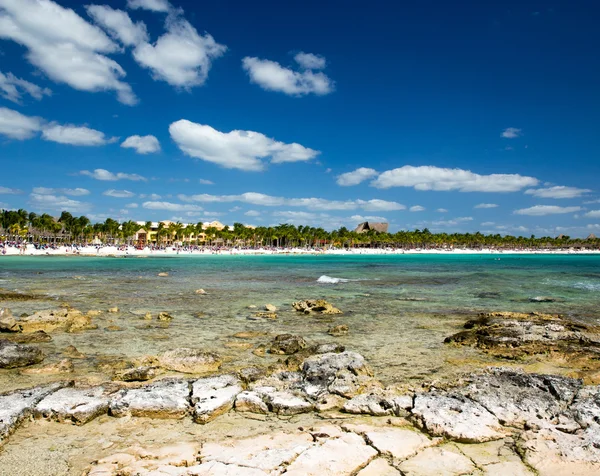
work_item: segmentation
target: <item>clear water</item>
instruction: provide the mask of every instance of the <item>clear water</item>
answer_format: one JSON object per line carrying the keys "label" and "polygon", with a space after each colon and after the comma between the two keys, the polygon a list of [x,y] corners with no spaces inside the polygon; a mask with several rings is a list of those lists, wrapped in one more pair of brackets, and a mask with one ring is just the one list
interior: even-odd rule
{"label": "clear water", "polygon": [[[298,334],[315,343],[336,341],[368,358],[380,378],[387,383],[415,385],[424,380],[443,379],[477,366],[495,364],[477,350],[445,346],[442,339],[458,330],[471,313],[494,310],[558,312],[589,323],[600,324],[600,256],[574,255],[495,255],[293,256],[274,256],[191,256],[131,258],[53,257],[4,257],[0,259],[0,288],[48,295],[46,300],[0,302],[0,307],[9,306],[16,316],[66,303],[82,311],[120,307],[118,315],[105,313],[94,319],[99,329],[75,334],[53,333],[53,341],[41,345],[48,355],[47,362],[60,360],[63,347],[74,345],[89,358],[75,361],[77,377],[104,379],[109,375],[97,369],[98,362],[107,358],[129,358],[155,354],[176,347],[195,347],[217,352],[225,358],[224,371],[250,365],[269,365],[277,360],[275,356],[257,357],[251,349],[231,348],[230,343],[242,340],[231,337],[237,332],[255,330],[271,334],[290,333]],[[305,316],[292,310],[291,303],[297,299],[325,298],[344,311],[344,315],[328,317]],[[19,387],[61,377],[24,376],[15,370],[0,370],[0,389]],[[268,302],[280,308],[278,320],[250,321],[249,305],[263,306]],[[145,312],[167,311],[175,317],[169,325],[141,319]],[[335,324],[347,324],[351,328],[348,337],[331,338],[326,329]],[[548,295],[561,301],[552,303],[531,303],[529,298]],[[318,281],[322,275],[343,280],[330,285]],[[256,346],[269,341],[269,336],[246,341]],[[206,289],[207,295],[194,294],[197,288]],[[170,277],[157,277],[158,272],[168,272]],[[121,331],[109,331],[108,326],[118,326]]]}

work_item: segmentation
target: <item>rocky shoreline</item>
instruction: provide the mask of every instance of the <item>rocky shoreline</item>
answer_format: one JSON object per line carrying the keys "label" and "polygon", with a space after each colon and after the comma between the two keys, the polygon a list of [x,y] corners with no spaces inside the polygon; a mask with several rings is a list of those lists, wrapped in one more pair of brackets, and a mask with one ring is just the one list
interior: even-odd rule
{"label": "rocky shoreline", "polygon": [[[336,343],[311,345],[300,336],[282,333],[260,348],[280,359],[268,368],[250,367],[227,373],[220,372],[221,361],[219,355],[194,348],[173,349],[114,370],[113,380],[96,385],[66,380],[0,395],[0,447],[10,444],[12,434],[21,427],[42,422],[66,423],[79,426],[114,420],[192,421],[210,434],[222,421],[235,416],[262,422],[261,430],[252,439],[231,435],[227,439],[184,441],[174,445],[145,447],[121,445],[120,451],[88,462],[84,475],[162,474],[175,475],[224,474],[246,475],[307,474],[391,475],[462,474],[600,474],[600,385],[583,385],[597,379],[598,330],[552,314],[486,313],[466,322],[465,330],[446,339],[448,345],[470,345],[499,359],[517,360],[532,354],[565,361],[574,368],[575,377],[527,373],[514,368],[492,367],[449,384],[430,382],[416,388],[385,387],[375,376],[365,357]],[[0,339],[0,367],[34,369],[45,357],[35,345],[14,342],[14,336],[39,336],[54,332],[82,332],[93,327],[94,314],[66,308],[15,318],[6,308],[0,312],[0,332],[12,340]],[[323,300],[309,300],[292,304],[297,312],[308,314],[339,314],[343,312]],[[275,421],[296,421],[311,417],[311,426],[273,430]],[[61,361],[54,373],[69,373],[69,365]],[[81,357],[75,347],[69,350],[70,359]],[[264,310],[276,314],[276,307]]]}

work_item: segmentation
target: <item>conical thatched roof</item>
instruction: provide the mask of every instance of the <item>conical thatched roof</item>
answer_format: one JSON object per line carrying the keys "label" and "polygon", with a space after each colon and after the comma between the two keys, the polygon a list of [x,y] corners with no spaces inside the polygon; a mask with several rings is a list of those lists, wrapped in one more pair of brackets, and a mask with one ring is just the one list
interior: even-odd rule
{"label": "conical thatched roof", "polygon": [[389,225],[388,223],[366,222],[362,222],[364,223],[359,224],[355,230],[355,232],[360,233],[364,233],[373,230],[379,233],[387,233]]}
{"label": "conical thatched roof", "polygon": [[587,240],[593,240],[597,239],[596,235],[592,233],[587,237]]}

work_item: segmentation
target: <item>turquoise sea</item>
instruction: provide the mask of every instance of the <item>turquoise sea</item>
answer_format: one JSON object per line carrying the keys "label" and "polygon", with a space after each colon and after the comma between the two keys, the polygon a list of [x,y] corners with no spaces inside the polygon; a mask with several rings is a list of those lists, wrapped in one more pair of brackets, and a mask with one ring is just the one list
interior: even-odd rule
{"label": "turquoise sea", "polygon": [[[237,344],[248,342],[253,348],[270,340],[270,334],[290,333],[302,335],[310,342],[338,342],[365,355],[372,364],[378,376],[387,383],[408,384],[451,376],[472,366],[492,363],[476,350],[445,346],[442,339],[459,330],[472,313],[487,311],[533,311],[561,313],[588,323],[600,324],[600,256],[596,255],[436,255],[336,256],[326,255],[129,257],[125,258],[61,257],[0,257],[0,289],[46,295],[43,299],[27,301],[0,301],[0,307],[10,307],[15,315],[54,308],[64,302],[83,311],[120,307],[117,314],[104,313],[95,320],[99,329],[78,334],[53,334],[53,341],[42,345],[49,356],[47,361],[60,360],[63,347],[74,345],[89,358],[76,362],[76,374],[101,378],[105,375],[97,365],[107,359],[124,359],[154,354],[176,347],[195,347],[218,352],[226,359],[224,371],[248,365],[269,365],[278,359],[274,356],[259,357]],[[345,312],[342,316],[315,317],[298,314],[290,308],[293,300],[325,298]],[[53,378],[17,375],[16,371],[1,371],[0,389]],[[280,308],[277,320],[250,320],[253,313],[247,306],[264,306],[268,302]],[[168,326],[156,320],[143,320],[145,312],[157,313],[164,310],[175,317]],[[333,338],[327,334],[328,327],[346,323],[350,328],[349,336]],[[248,341],[232,337],[235,333],[252,330],[269,334]],[[550,297],[557,302],[529,302],[535,297]],[[201,287],[208,295],[198,295],[193,292]],[[157,277],[158,272],[169,272],[169,277]]]}

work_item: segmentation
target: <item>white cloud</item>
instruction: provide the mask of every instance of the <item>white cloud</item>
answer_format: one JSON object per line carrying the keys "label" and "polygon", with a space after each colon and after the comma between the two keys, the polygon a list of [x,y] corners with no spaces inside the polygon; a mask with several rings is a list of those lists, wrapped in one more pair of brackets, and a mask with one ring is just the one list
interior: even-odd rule
{"label": "white cloud", "polygon": [[200,179],[197,181],[201,184],[206,185],[214,185],[214,182],[211,181],[206,179]]}
{"label": "white cloud", "polygon": [[585,214],[586,217],[595,218],[600,218],[600,210],[593,210],[586,213]]}
{"label": "white cloud", "polygon": [[396,202],[387,201],[379,199],[372,199],[367,201],[361,200],[356,200],[357,205],[364,210],[369,211],[388,211],[403,210],[407,208],[400,203]]}
{"label": "white cloud", "polygon": [[125,205],[126,208],[134,209],[139,207],[138,203],[130,203]]}
{"label": "white cloud", "polygon": [[121,10],[117,10],[105,5],[89,5],[85,7],[89,16],[99,25],[109,32],[111,36],[127,46],[132,46],[148,40],[148,34],[146,29],[146,25],[142,22],[134,23],[126,12]]}
{"label": "white cloud", "polygon": [[126,74],[122,67],[105,54],[118,52],[119,48],[100,28],[87,22],[71,9],[65,8],[50,0],[2,0],[0,4],[0,37],[17,42],[27,48],[26,58],[55,82],[64,83],[78,90],[91,92],[106,91],[115,91],[120,102],[131,105],[138,101],[129,84],[122,81]]}
{"label": "white cloud", "polygon": [[575,187],[561,186],[552,186],[554,187],[535,189],[529,189],[524,192],[525,194],[532,195],[536,197],[545,198],[561,199],[578,198],[585,194],[592,192],[592,190],[588,189],[583,189]]}
{"label": "white cloud", "polygon": [[0,194],[19,194],[23,193],[23,191],[18,189],[5,187],[4,186],[0,186]]}
{"label": "white cloud", "polygon": [[487,221],[489,222],[485,222],[481,223],[481,226],[490,226],[495,225],[495,222]]}
{"label": "white cloud", "polygon": [[28,139],[32,137],[41,130],[43,120],[37,117],[32,117],[26,116],[16,111],[6,108],[0,107],[0,134],[1,134],[14,139],[23,140]]}
{"label": "white cloud", "polygon": [[387,223],[388,221],[385,217],[377,216],[370,216],[354,215],[350,217],[350,221],[361,222],[369,221],[374,222]]}
{"label": "white cloud", "polygon": [[169,125],[169,131],[172,138],[183,152],[190,156],[214,163],[226,168],[232,168],[250,171],[259,171],[264,169],[263,159],[270,157],[272,163],[307,161],[316,157],[320,153],[296,143],[288,144],[271,139],[260,133],[251,131],[234,130],[227,133],[220,132],[207,125],[198,124],[185,120],[179,120]]}
{"label": "white cloud", "polygon": [[168,0],[127,0],[127,7],[131,9],[144,9],[156,12],[170,12],[171,6]]}
{"label": "white cloud", "polygon": [[4,74],[0,71],[0,95],[6,99],[15,103],[20,104],[24,94],[27,94],[37,100],[41,100],[45,96],[50,96],[52,93],[50,89],[41,87],[23,79],[18,78],[11,73]]}
{"label": "white cloud", "polygon": [[563,214],[576,212],[581,210],[581,207],[577,206],[569,207],[552,206],[546,205],[537,205],[529,208],[515,210],[513,213],[520,215],[537,216],[541,216],[559,214]]}
{"label": "white cloud", "polygon": [[215,203],[220,203],[241,202],[253,205],[266,206],[283,206],[302,207],[315,210],[331,211],[334,210],[352,210],[361,209],[369,211],[382,211],[401,210],[405,208],[402,204],[377,199],[367,200],[352,200],[342,201],[330,200],[319,198],[288,198],[273,196],[255,192],[247,192],[240,195],[219,195],[201,194],[188,196],[183,194],[177,195],[180,200],[188,202]]}
{"label": "white cloud", "polygon": [[100,146],[114,141],[114,139],[107,139],[103,132],[82,126],[68,125],[51,124],[43,128],[42,137],[45,140],[64,144],[80,146]]}
{"label": "white cloud", "polygon": [[201,211],[204,209],[202,207],[195,205],[174,203],[162,201],[147,201],[142,204],[143,208],[155,210],[181,211],[185,211],[192,212],[197,211]]}
{"label": "white cloud", "polygon": [[326,66],[326,59],[322,56],[309,53],[299,52],[301,53],[296,54],[294,58],[301,68],[308,69],[324,69]]}
{"label": "white cloud", "polygon": [[486,209],[497,208],[498,206],[497,204],[489,203],[481,203],[473,207],[476,209]]}
{"label": "white cloud", "polygon": [[350,172],[344,173],[338,176],[336,181],[338,185],[343,186],[351,186],[360,184],[364,181],[374,177],[378,175],[378,173],[375,169],[362,167]]}
{"label": "white cloud", "polygon": [[70,199],[65,196],[31,193],[29,203],[37,210],[62,211],[66,211],[74,213],[83,213],[88,211],[92,206],[88,203]]}
{"label": "white cloud", "polygon": [[140,194],[139,197],[142,198],[147,198],[153,201],[156,201],[161,199],[162,197],[161,195],[154,193],[150,194]]}
{"label": "white cloud", "polygon": [[593,199],[595,200],[590,200],[582,202],[585,204],[595,204],[600,203],[600,199]]}
{"label": "white cloud", "polygon": [[467,170],[459,169],[440,168],[435,166],[413,166],[407,165],[402,167],[386,171],[379,175],[370,185],[383,189],[393,187],[413,187],[417,190],[426,191],[432,190],[437,191],[488,192],[515,192],[529,186],[537,186],[538,180],[532,177],[523,176],[516,174],[502,174],[480,175]]}
{"label": "white cloud", "polygon": [[440,213],[446,213],[449,211],[446,209],[442,208],[438,208],[436,211]]}
{"label": "white cloud", "polygon": [[511,139],[519,137],[522,135],[522,130],[519,128],[510,127],[505,129],[504,129],[501,135],[501,137]]}
{"label": "white cloud", "polygon": [[325,95],[334,91],[334,83],[328,76],[321,72],[315,72],[309,69],[299,72],[283,67],[278,62],[252,57],[245,57],[242,61],[243,69],[248,73],[251,82],[256,84],[266,90],[281,92],[294,96],[301,96],[310,94]]}
{"label": "white cloud", "polygon": [[102,169],[96,169],[93,171],[83,170],[78,173],[82,175],[88,176],[97,180],[106,181],[128,180],[137,181],[146,181],[146,178],[137,174],[129,174],[120,172],[116,173],[109,172],[108,170]]}
{"label": "white cloud", "polygon": [[135,193],[125,190],[120,190],[110,189],[103,192],[103,195],[108,196],[115,198],[130,198],[136,195],[135,194]]}
{"label": "white cloud", "polygon": [[443,220],[433,221],[432,220],[431,225],[437,227],[448,227],[457,226],[474,220],[473,219],[472,217],[458,217],[453,219],[447,220]]}
{"label": "white cloud", "polygon": [[134,59],[142,66],[151,70],[154,79],[164,81],[173,86],[186,89],[204,84],[207,78],[213,60],[222,56],[226,50],[226,46],[217,43],[211,35],[207,33],[200,35],[194,27],[177,12],[171,12],[167,17],[165,24],[166,33],[159,37],[155,43],[142,42],[137,45],[133,52]]}
{"label": "white cloud", "polygon": [[415,206],[411,206],[409,209],[410,212],[420,212],[425,210],[424,206],[416,205]]}
{"label": "white cloud", "polygon": [[259,211],[255,210],[250,210],[244,213],[245,216],[257,217],[261,215],[261,214]]}
{"label": "white cloud", "polygon": [[156,152],[160,151],[160,144],[158,140],[155,136],[151,135],[141,136],[135,135],[127,138],[121,145],[122,148],[132,148],[136,150],[140,154],[147,154]]}
{"label": "white cloud", "polygon": [[73,189],[67,188],[55,188],[39,187],[35,187],[31,190],[34,194],[43,195],[59,195],[78,196],[82,196],[89,195],[90,191],[86,189],[82,188],[77,188]]}

